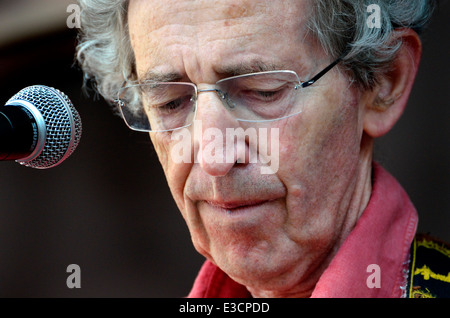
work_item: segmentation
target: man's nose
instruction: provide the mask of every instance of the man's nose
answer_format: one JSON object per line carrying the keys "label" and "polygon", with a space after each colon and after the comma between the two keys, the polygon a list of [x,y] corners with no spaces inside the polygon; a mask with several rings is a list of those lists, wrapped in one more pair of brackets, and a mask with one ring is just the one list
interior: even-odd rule
{"label": "man's nose", "polygon": [[227,130],[239,128],[239,123],[228,109],[224,107],[222,102],[216,91],[212,90],[202,90],[198,96],[196,119],[194,123],[194,145],[196,160],[204,171],[212,176],[225,176],[237,163],[245,165],[248,149],[247,145],[236,144],[234,139],[227,138]]}

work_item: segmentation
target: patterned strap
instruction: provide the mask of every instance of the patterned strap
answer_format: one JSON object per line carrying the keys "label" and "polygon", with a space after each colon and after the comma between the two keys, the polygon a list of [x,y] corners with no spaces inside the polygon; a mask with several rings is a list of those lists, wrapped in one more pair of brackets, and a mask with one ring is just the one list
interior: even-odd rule
{"label": "patterned strap", "polygon": [[410,275],[406,292],[408,298],[450,298],[450,245],[437,239],[424,234],[417,234],[411,245],[409,271]]}

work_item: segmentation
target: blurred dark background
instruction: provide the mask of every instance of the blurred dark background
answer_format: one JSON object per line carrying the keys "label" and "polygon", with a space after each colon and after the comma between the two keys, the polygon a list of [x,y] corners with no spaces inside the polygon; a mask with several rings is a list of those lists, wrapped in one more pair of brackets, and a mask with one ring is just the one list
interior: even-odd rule
{"label": "blurred dark background", "polygon": [[[131,132],[102,99],[84,95],[81,89],[82,75],[78,67],[74,66],[76,30],[67,27],[66,21],[70,14],[65,9],[75,0],[17,0],[0,2],[0,102],[4,103],[22,88],[32,85],[41,84],[58,88],[69,96],[82,117],[83,123],[83,135],[79,146],[72,156],[59,167],[42,171],[23,167],[14,162],[2,162],[0,168],[0,297],[182,297],[187,295],[203,260],[193,248],[187,228],[173,201],[157,158],[147,134]],[[441,5],[429,29],[423,37],[424,52],[420,70],[408,107],[402,119],[388,135],[380,139],[376,146],[376,157],[403,185],[418,209],[420,218],[419,230],[450,241],[450,128],[449,85],[450,19],[450,1],[440,1]],[[66,285],[66,269],[69,264],[78,264],[81,268],[81,289],[69,289]]]}

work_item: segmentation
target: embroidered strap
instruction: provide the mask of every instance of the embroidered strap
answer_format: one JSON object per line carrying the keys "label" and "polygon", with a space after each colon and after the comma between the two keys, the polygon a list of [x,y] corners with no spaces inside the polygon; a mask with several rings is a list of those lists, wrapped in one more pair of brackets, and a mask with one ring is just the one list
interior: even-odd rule
{"label": "embroidered strap", "polygon": [[446,243],[439,240],[423,234],[417,234],[411,245],[409,271],[410,275],[407,288],[407,298],[450,298],[450,246]]}

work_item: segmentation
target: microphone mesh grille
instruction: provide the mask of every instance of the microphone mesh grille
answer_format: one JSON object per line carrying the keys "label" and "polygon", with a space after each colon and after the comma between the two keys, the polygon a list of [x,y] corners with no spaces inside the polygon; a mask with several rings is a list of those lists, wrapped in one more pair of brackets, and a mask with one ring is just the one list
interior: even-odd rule
{"label": "microphone mesh grille", "polygon": [[43,169],[50,168],[58,165],[71,155],[78,145],[82,132],[82,125],[80,116],[70,100],[65,94],[58,90],[50,87],[37,85],[25,88],[12,97],[8,102],[17,101],[27,101],[36,107],[42,115],[45,122],[47,133],[45,144],[43,149],[39,155],[34,159],[29,161],[20,163],[28,167]]}

